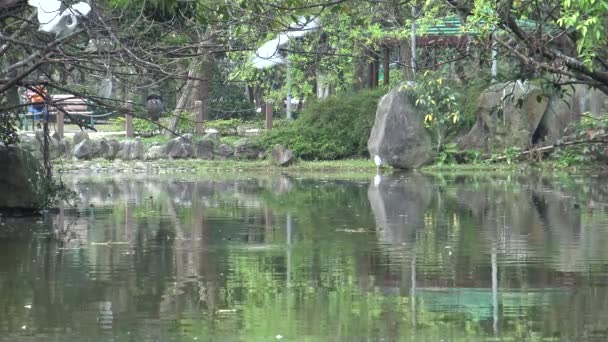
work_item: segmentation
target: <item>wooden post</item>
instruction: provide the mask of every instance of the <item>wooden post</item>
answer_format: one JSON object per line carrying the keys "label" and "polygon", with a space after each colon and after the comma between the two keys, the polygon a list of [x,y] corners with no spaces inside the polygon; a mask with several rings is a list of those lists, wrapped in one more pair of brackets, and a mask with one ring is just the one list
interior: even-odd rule
{"label": "wooden post", "polygon": [[201,135],[204,133],[203,120],[203,110],[202,101],[195,101],[194,105],[194,109],[196,114],[195,131],[196,135]]}
{"label": "wooden post", "polygon": [[374,75],[374,65],[373,61],[369,61],[371,62],[368,62],[368,87],[371,88],[369,89],[374,88],[374,79],[373,81]]}
{"label": "wooden post", "polygon": [[60,139],[63,139],[64,135],[64,115],[63,111],[58,109],[57,107],[56,116],[56,132]]}
{"label": "wooden post", "polygon": [[127,109],[125,116],[126,122],[125,121],[126,137],[129,138],[133,138],[134,136],[133,123],[133,119],[131,114],[134,109],[134,105],[133,102],[128,102],[127,105],[126,109]]}
{"label": "wooden post", "polygon": [[387,45],[384,49],[383,63],[385,64],[383,65],[384,71],[384,85],[389,85],[390,83],[390,71],[389,73],[390,67],[390,50],[388,46]]}
{"label": "wooden post", "polygon": [[265,118],[266,128],[268,131],[272,129],[273,121],[273,107],[272,103],[267,103],[264,105],[265,109]]}

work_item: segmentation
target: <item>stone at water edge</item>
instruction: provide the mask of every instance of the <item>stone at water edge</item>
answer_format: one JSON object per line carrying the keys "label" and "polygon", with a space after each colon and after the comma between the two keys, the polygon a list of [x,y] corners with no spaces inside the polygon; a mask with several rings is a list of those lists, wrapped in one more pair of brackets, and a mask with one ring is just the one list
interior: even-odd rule
{"label": "stone at water edge", "polygon": [[287,166],[293,163],[295,159],[293,152],[288,149],[283,145],[277,144],[273,149],[271,154],[273,162],[277,165],[282,166]]}
{"label": "stone at water edge", "polygon": [[116,157],[123,160],[135,160],[137,159],[142,160],[145,156],[145,151],[143,143],[139,138],[134,140],[126,140],[120,142],[120,149]]}
{"label": "stone at water edge", "polygon": [[99,142],[87,139],[88,140],[82,140],[79,144],[74,147],[73,155],[78,159],[92,159],[98,157],[100,152],[100,146]]}
{"label": "stone at water edge", "polygon": [[194,156],[194,148],[191,142],[192,136],[190,135],[189,137],[185,136],[186,137],[178,137],[173,139],[169,141],[165,147],[165,152],[168,157],[173,158],[190,158]]}
{"label": "stone at water edge", "polygon": [[235,143],[234,152],[234,156],[238,159],[244,159],[251,160],[258,159],[262,151],[259,147],[254,144],[250,139],[244,138],[246,139],[241,139]]}
{"label": "stone at water edge", "polygon": [[29,152],[17,146],[11,145],[8,146],[0,145],[0,190],[0,209],[19,210],[26,210],[39,209],[44,204],[46,197],[44,190],[44,170],[42,164]]}
{"label": "stone at water edge", "polygon": [[228,159],[234,156],[234,149],[230,146],[226,144],[220,144],[214,151],[214,157],[218,159]]}
{"label": "stone at water edge", "polygon": [[195,157],[199,159],[205,159],[210,160],[214,158],[214,150],[216,145],[214,141],[203,138],[203,139],[196,143],[195,148]]}
{"label": "stone at water edge", "polygon": [[379,155],[383,162],[396,168],[407,169],[418,168],[432,161],[436,155],[432,147],[432,140],[424,125],[424,119],[423,112],[415,105],[409,90],[400,85],[393,89],[379,101],[374,124],[368,142],[368,149],[370,156]]}
{"label": "stone at water edge", "polygon": [[85,131],[79,131],[75,133],[73,139],[74,146],[78,145],[81,141],[85,140],[89,140],[89,136],[87,132]]}
{"label": "stone at water edge", "polygon": [[148,160],[154,160],[167,158],[164,147],[160,145],[154,145],[156,146],[151,146],[146,153],[145,159]]}
{"label": "stone at water edge", "polygon": [[202,138],[202,140],[209,140],[213,141],[215,145],[219,145],[220,143],[220,138],[218,133],[206,133]]}
{"label": "stone at water edge", "polygon": [[109,139],[111,140],[107,140],[110,150],[108,152],[106,156],[107,159],[115,159],[120,149],[120,143],[118,140],[114,139]]}

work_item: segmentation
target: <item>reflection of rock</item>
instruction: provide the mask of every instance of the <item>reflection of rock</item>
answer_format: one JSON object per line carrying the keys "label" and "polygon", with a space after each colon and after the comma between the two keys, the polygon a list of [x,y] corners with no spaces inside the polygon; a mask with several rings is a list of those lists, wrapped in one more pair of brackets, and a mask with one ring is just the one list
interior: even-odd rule
{"label": "reflection of rock", "polygon": [[425,176],[407,173],[382,176],[382,180],[378,186],[370,184],[368,191],[368,197],[376,222],[378,232],[384,242],[394,244],[405,242],[410,242],[414,239],[416,231],[424,227],[424,214],[430,203],[432,189],[431,184]]}
{"label": "reflection of rock", "polygon": [[482,234],[491,241],[495,243],[498,249],[509,258],[517,259],[528,258],[530,253],[534,253],[534,243],[544,244],[550,241],[560,246],[560,258],[559,267],[564,271],[573,271],[573,262],[577,260],[576,256],[570,254],[569,250],[579,248],[578,243],[581,226],[581,221],[580,211],[574,208],[574,198],[545,183],[543,179],[537,180],[532,177],[524,177],[510,181],[512,188],[505,188],[503,180],[486,177],[474,181],[482,185],[475,188],[470,187],[470,181],[460,182],[457,186],[457,200],[460,205],[470,210],[476,220]]}
{"label": "reflection of rock", "polygon": [[394,167],[404,169],[417,168],[431,161],[435,155],[431,145],[431,138],[423,124],[423,115],[420,109],[415,106],[410,93],[400,85],[392,90],[380,100],[377,109],[375,121],[367,145],[371,156],[378,155],[385,163]]}
{"label": "reflection of rock", "polygon": [[280,194],[289,192],[292,189],[293,185],[291,178],[284,175],[280,175],[280,176],[272,180],[272,189],[273,193],[275,193]]}

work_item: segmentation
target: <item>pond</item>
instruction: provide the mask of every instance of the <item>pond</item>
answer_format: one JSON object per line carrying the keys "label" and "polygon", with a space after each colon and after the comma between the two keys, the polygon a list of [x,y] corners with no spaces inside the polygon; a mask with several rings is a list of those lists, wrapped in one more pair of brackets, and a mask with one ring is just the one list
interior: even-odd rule
{"label": "pond", "polygon": [[377,341],[456,341],[519,340],[604,341],[608,338],[608,181],[604,176],[548,176],[515,174],[427,175],[408,173],[366,177],[262,175],[167,176],[65,175],[64,180],[81,198],[76,207],[68,204],[58,212],[35,218],[0,218],[0,341]]}

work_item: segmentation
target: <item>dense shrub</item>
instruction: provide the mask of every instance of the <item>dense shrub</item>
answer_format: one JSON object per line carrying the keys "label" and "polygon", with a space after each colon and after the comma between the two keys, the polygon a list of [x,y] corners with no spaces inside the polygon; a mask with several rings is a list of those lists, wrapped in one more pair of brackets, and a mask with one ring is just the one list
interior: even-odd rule
{"label": "dense shrub", "polygon": [[379,99],[386,91],[382,89],[377,89],[337,95],[324,100],[315,102],[306,107],[299,117],[291,124],[272,130],[261,139],[261,144],[268,149],[277,144],[283,144],[293,151],[296,156],[309,160],[326,160],[337,159],[354,156],[362,156],[367,155],[367,143],[375,118],[376,107]]}

